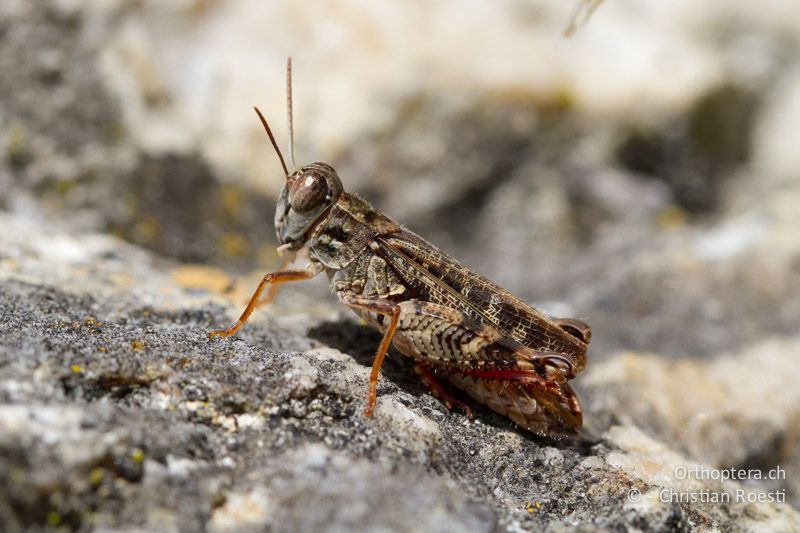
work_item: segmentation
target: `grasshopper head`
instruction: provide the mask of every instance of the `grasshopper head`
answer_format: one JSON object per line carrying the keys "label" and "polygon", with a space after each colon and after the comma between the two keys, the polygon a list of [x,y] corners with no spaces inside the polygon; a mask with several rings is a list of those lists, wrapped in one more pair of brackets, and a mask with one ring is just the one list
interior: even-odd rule
{"label": "grasshopper head", "polygon": [[[312,230],[338,199],[343,190],[340,179],[334,169],[325,163],[317,162],[302,167],[290,173],[285,161],[266,120],[258,108],[254,108],[281,163],[286,179],[276,207],[275,224],[277,235],[280,245],[278,251],[282,256],[284,251],[291,253],[288,257],[293,257],[292,253],[302,248],[311,236]],[[293,151],[293,126],[291,76],[291,57],[287,61],[287,118],[289,134],[289,160],[291,168],[295,169]]]}
{"label": "grasshopper head", "polygon": [[[307,241],[314,226],[338,199],[343,190],[342,184],[335,170],[325,163],[317,162],[302,167],[290,173],[267,122],[257,107],[255,110],[278,156],[285,174],[286,180],[277,203],[275,217],[275,224],[278,240],[281,245],[278,250],[292,252],[301,249]],[[290,161],[294,167],[292,155]]]}
{"label": "grasshopper head", "polygon": [[338,199],[343,189],[339,177],[333,168],[324,163],[317,162],[302,167],[287,177],[276,207],[275,225],[279,242],[290,250],[296,250],[302,247],[309,237],[312,229]]}

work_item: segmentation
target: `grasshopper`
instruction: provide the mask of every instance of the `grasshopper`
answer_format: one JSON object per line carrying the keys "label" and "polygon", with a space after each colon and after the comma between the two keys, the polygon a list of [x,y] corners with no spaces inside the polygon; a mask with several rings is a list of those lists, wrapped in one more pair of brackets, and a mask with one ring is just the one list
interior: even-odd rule
{"label": "grasshopper", "polygon": [[[559,436],[577,433],[583,423],[580,403],[568,382],[584,369],[591,329],[581,320],[553,318],[535,309],[496,284],[474,272],[355,195],[345,191],[335,170],[326,163],[316,162],[290,171],[263,114],[254,108],[281,162],[286,180],[277,203],[275,222],[283,268],[264,276],[238,321],[227,329],[210,331],[210,338],[233,336],[246,322],[256,307],[271,300],[280,284],[310,279],[325,272],[339,301],[350,308],[383,334],[371,371],[365,415],[371,416],[376,403],[379,372],[390,345],[415,361],[415,369],[423,381],[450,410],[456,405],[472,417],[470,406],[452,396],[442,379],[529,431],[542,435]],[[287,105],[290,165],[294,166],[291,91],[291,59],[287,65]],[[303,270],[286,269],[300,251],[307,255],[310,264]]]}

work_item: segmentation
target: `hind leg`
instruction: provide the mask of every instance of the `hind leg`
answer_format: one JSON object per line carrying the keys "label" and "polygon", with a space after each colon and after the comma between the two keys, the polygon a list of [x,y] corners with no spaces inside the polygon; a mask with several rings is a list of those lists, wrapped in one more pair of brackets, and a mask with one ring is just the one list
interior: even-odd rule
{"label": "hind leg", "polygon": [[[507,416],[529,430],[542,434],[574,433],[582,425],[580,403],[566,382],[576,374],[570,355],[536,350],[520,344],[492,326],[479,323],[457,310],[429,302],[410,300],[397,305],[401,308],[399,321],[394,338],[394,344],[400,351],[425,367],[437,369],[452,384],[499,413]],[[430,385],[435,393],[442,393],[442,386]]]}
{"label": "hind leg", "polygon": [[440,382],[435,376],[429,367],[423,363],[417,363],[415,366],[415,371],[421,378],[424,383],[430,388],[433,395],[445,404],[447,408],[451,410],[456,406],[465,412],[469,419],[473,419],[473,413],[470,407],[465,403],[457,399],[448,391],[447,387]]}

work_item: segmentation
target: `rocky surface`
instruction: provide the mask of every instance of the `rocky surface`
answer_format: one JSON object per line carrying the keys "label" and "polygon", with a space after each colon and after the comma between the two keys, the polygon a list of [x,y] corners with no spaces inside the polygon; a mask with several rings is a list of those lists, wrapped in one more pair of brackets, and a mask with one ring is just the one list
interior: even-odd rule
{"label": "rocky surface", "polygon": [[[331,3],[315,16],[294,5],[232,0],[223,10],[213,2],[5,1],[0,4],[0,72],[0,114],[0,479],[1,529],[445,531],[594,530],[800,530],[800,336],[800,164],[794,133],[800,117],[798,8],[790,1],[765,7],[747,2],[604,3],[570,41],[559,36],[573,6],[555,2],[501,2],[491,9],[440,2],[437,9],[389,11],[384,7]],[[234,320],[262,273],[277,266],[272,225],[274,196],[283,178],[249,106],[260,103],[283,139],[283,61],[295,56],[295,106],[298,160],[322,159],[336,166],[345,184],[453,255],[554,315],[583,317],[594,327],[589,366],[575,384],[585,408],[585,430],[575,441],[555,441],[531,436],[478,404],[474,422],[435,401],[399,354],[385,363],[375,417],[362,416],[368,372],[379,337],[335,303],[323,280],[290,286],[232,340],[211,342],[205,332]],[[720,481],[707,473],[745,469],[748,479]]]}
{"label": "rocky surface", "polygon": [[64,235],[4,214],[0,219],[0,303],[0,444],[4,479],[0,519],[9,530],[40,526],[173,529],[225,531],[248,527],[277,529],[476,531],[547,527],[682,529],[773,527],[784,530],[800,527],[800,514],[785,503],[662,503],[659,491],[746,490],[755,494],[792,493],[785,481],[745,485],[681,478],[674,468],[699,464],[768,469],[796,458],[796,446],[788,436],[796,430],[799,403],[796,388],[800,342],[768,342],[749,351],[702,363],[666,361],[653,355],[622,354],[591,366],[579,387],[587,399],[587,431],[576,441],[550,441],[522,433],[508,421],[478,406],[475,422],[445,408],[424,389],[404,360],[390,359],[380,383],[378,408],[373,419],[362,416],[371,355],[379,336],[342,314],[323,291],[286,289],[277,303],[259,314],[237,339],[211,342],[205,332],[235,316],[240,307],[220,293],[237,294],[236,283],[215,269],[175,265],[106,235]]}

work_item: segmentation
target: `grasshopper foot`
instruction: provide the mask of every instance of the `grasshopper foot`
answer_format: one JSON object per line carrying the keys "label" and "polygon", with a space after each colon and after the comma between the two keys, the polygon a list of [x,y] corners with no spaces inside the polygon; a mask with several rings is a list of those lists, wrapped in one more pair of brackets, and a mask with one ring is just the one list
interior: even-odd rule
{"label": "grasshopper foot", "polygon": [[218,338],[225,338],[229,337],[233,335],[240,329],[238,324],[226,329],[219,329],[213,330],[208,333],[208,337],[211,339]]}

